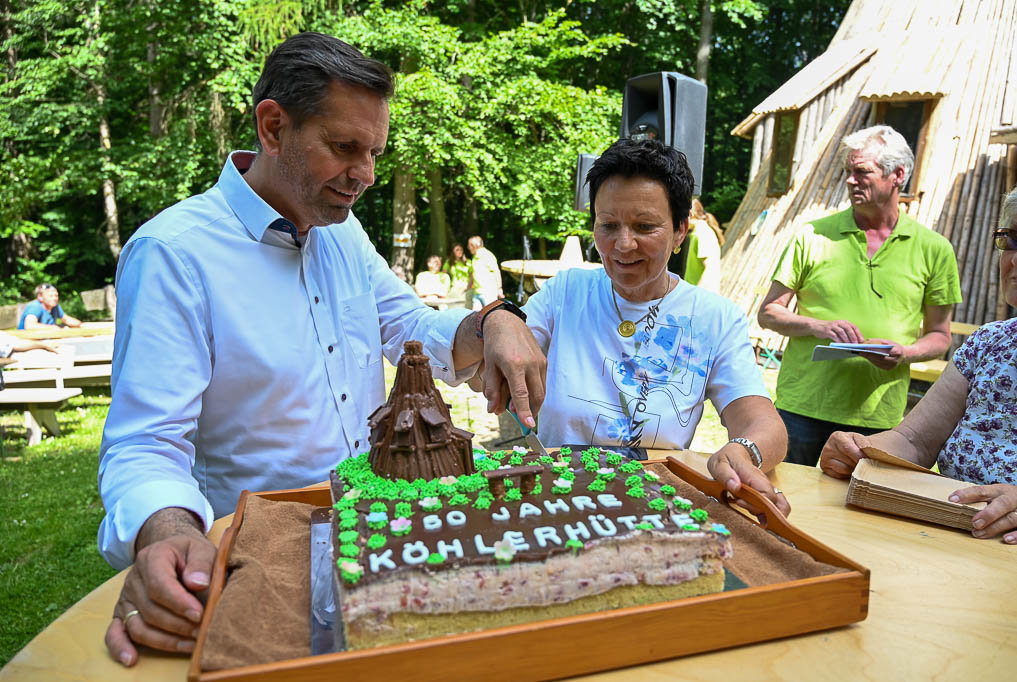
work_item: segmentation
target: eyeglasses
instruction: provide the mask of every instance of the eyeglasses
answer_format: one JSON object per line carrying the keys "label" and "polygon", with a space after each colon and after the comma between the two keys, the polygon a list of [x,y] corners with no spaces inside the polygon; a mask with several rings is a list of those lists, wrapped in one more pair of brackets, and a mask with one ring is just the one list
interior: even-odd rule
{"label": "eyeglasses", "polygon": [[1017,250],[1017,230],[1008,229],[1006,230],[996,230],[993,234],[993,240],[995,248],[1001,251],[1010,251]]}

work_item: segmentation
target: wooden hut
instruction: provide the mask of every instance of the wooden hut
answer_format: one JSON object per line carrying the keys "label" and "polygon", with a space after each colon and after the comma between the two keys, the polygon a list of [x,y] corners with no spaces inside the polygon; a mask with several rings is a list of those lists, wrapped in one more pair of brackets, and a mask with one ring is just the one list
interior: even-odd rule
{"label": "wooden hut", "polygon": [[1004,193],[1017,182],[1017,26],[1017,0],[854,0],[828,49],[763,101],[731,133],[754,140],[749,187],[728,228],[723,254],[722,292],[744,308],[754,323],[758,304],[784,248],[805,222],[849,207],[844,171],[837,155],[840,140],[848,133],[878,123],[887,123],[903,133],[916,153],[916,168],[902,196],[901,210],[947,237],[955,247],[964,299],[955,309],[954,320],[977,324],[1008,317],[1009,311],[999,292],[997,261],[990,240]]}

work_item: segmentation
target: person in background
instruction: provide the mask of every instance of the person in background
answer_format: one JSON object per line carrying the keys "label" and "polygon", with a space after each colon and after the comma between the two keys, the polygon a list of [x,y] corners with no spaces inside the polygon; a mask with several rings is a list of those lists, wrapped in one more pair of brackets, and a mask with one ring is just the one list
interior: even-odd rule
{"label": "person in background", "polygon": [[0,332],[0,358],[6,358],[11,357],[14,352],[24,352],[37,349],[45,350],[50,352],[57,353],[57,348],[53,345],[42,341],[27,339],[21,339],[5,333]]}
{"label": "person in background", "polygon": [[[973,516],[973,534],[976,538],[989,539],[1003,534],[1005,543],[1017,546],[1017,343],[1017,317],[986,324],[974,332],[955,353],[941,376],[913,409],[893,429],[868,436],[851,432],[834,432],[824,446],[820,461],[823,472],[835,478],[848,478],[863,455],[861,448],[872,446],[928,468],[937,463],[944,476],[978,484],[955,491],[948,499],[963,504],[986,502],[987,506]],[[1004,198],[998,229],[993,235],[994,246],[1000,251],[999,270],[1003,296],[1010,306],[1017,307],[1017,191],[1017,187]]]}
{"label": "person in background", "polygon": [[470,278],[468,289],[473,292],[473,309],[478,310],[494,301],[503,298],[501,274],[497,259],[493,253],[484,247],[483,241],[480,236],[473,236],[468,239],[468,247],[472,255]]}
{"label": "person in background", "polygon": [[724,243],[724,236],[716,219],[712,214],[707,213],[698,199],[693,199],[690,215],[690,229],[687,248],[688,252],[684,279],[688,282],[716,293],[720,293],[720,267],[721,247]]}
{"label": "person in background", "polygon": [[[914,155],[903,137],[888,126],[874,126],[845,136],[839,153],[845,168],[850,208],[804,225],[783,253],[758,312],[759,325],[790,337],[782,359],[776,391],[776,405],[789,433],[788,462],[815,467],[826,439],[835,431],[851,430],[870,434],[898,425],[905,409],[911,362],[935,358],[946,352],[951,340],[949,328],[953,305],[961,300],[957,263],[950,241],[899,211],[900,194],[914,166]],[[811,361],[814,346],[831,342],[888,344],[889,354],[864,353],[857,357],[820,362]],[[797,296],[797,313],[788,307]]]}
{"label": "person in background", "polygon": [[[450,296],[457,298],[461,296],[465,298],[470,284],[471,262],[465,255],[464,247],[458,242],[452,245],[449,258],[441,269],[450,276]],[[472,300],[465,300],[465,308],[472,308]]]}
{"label": "person in background", "polygon": [[46,326],[59,325],[71,327],[80,327],[81,323],[78,319],[66,314],[59,305],[59,293],[54,285],[46,283],[38,285],[35,289],[36,300],[26,306],[19,321],[18,329],[29,329]]}
{"label": "person in background", "polygon": [[441,258],[436,255],[430,255],[426,261],[428,270],[418,273],[415,280],[414,288],[418,296],[422,298],[444,298],[449,295],[450,285],[450,279],[449,275],[441,271]]}

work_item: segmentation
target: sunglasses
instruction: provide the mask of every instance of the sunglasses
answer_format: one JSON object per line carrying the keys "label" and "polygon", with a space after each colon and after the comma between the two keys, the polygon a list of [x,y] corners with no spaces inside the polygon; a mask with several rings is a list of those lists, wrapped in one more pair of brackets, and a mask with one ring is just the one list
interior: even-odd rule
{"label": "sunglasses", "polygon": [[993,241],[995,248],[1001,251],[1010,251],[1017,250],[1017,230],[1009,229],[1004,230],[996,230],[993,234]]}

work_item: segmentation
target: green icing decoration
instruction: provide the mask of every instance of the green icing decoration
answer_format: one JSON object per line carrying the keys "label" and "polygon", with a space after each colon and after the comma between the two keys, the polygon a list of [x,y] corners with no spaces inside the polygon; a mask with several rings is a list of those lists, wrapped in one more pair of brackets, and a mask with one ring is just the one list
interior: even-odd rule
{"label": "green icing decoration", "polygon": [[484,458],[486,459],[476,461],[475,466],[478,471],[485,471],[497,469],[500,465],[498,461],[492,458]]}
{"label": "green icing decoration", "polygon": [[567,447],[561,447],[559,451],[560,455],[564,456],[568,456],[572,454],[572,450],[571,448],[566,446]]}
{"label": "green icing decoration", "polygon": [[644,488],[640,487],[632,487],[626,490],[626,495],[636,498],[641,498],[645,496],[645,492]]}
{"label": "green icing decoration", "polygon": [[598,471],[600,467],[598,462],[593,460],[589,460],[584,464],[584,468],[589,472],[594,473]]}
{"label": "green icing decoration", "polygon": [[609,466],[613,467],[617,467],[622,461],[622,456],[617,453],[611,452],[606,455],[606,461]]}
{"label": "green icing decoration", "polygon": [[387,541],[384,535],[377,533],[370,536],[367,542],[367,546],[369,549],[376,550],[384,547]]}
{"label": "green icing decoration", "polygon": [[565,544],[565,548],[572,550],[574,554],[583,549],[585,544],[580,541],[575,539],[569,539]]}
{"label": "green icing decoration", "polygon": [[605,481],[609,481],[613,480],[616,476],[616,472],[612,471],[605,473],[597,473],[597,477]]}
{"label": "green icing decoration", "polygon": [[605,491],[606,487],[606,482],[599,478],[597,478],[589,483],[587,490],[600,493]]}
{"label": "green icing decoration", "polygon": [[[356,564],[347,560],[338,560],[337,564],[340,569],[340,574],[344,581],[350,584],[356,584],[363,575],[363,568]],[[356,570],[352,571],[346,570],[345,566],[350,565],[355,566]]]}
{"label": "green icing decoration", "polygon": [[542,484],[538,481],[535,485],[532,492],[532,495],[540,495],[542,492]]}
{"label": "green icing decoration", "polygon": [[516,452],[509,459],[509,464],[516,466],[521,466],[523,463],[523,458],[520,453]]}
{"label": "green icing decoration", "polygon": [[681,526],[682,530],[689,531],[695,531],[700,530],[699,524],[686,524]]}
{"label": "green icing decoration", "polygon": [[399,498],[405,500],[410,501],[414,501],[418,499],[419,495],[417,489],[413,487],[409,486],[402,489],[399,493]]}
{"label": "green icing decoration", "polygon": [[506,488],[510,488],[514,486],[515,484],[512,479],[508,478],[504,478],[504,484]]}
{"label": "green icing decoration", "polygon": [[674,502],[676,506],[679,510],[686,511],[692,509],[692,505],[689,501],[682,499],[680,500],[675,498]]}
{"label": "green icing decoration", "polygon": [[638,462],[629,460],[616,466],[621,473],[630,474],[634,474],[642,471],[642,466]]}
{"label": "green icing decoration", "polygon": [[635,525],[634,528],[642,530],[653,530],[654,527],[652,523],[646,522],[642,522]]}
{"label": "green icing decoration", "polygon": [[565,480],[571,481],[575,481],[575,472],[568,470],[561,472],[560,477]]}
{"label": "green icing decoration", "polygon": [[375,502],[370,505],[369,512],[386,512],[387,514],[388,509],[386,505],[381,502]]}
{"label": "green icing decoration", "polygon": [[461,493],[457,493],[451,497],[448,501],[450,506],[460,506],[469,504],[469,498],[465,495]]}
{"label": "green icing decoration", "polygon": [[353,558],[357,557],[360,553],[360,549],[357,545],[353,544],[342,544],[339,549],[339,553],[343,556]]}
{"label": "green icing decoration", "polygon": [[412,507],[409,503],[401,502],[395,505],[395,517],[404,517],[409,518],[413,513]]}
{"label": "green icing decoration", "polygon": [[354,516],[354,518],[341,518],[339,522],[339,527],[343,530],[350,530],[356,528],[357,524],[357,520]]}
{"label": "green icing decoration", "polygon": [[357,514],[356,510],[351,508],[347,509],[343,509],[339,514],[339,518],[343,519],[351,518],[355,519],[357,518]]}
{"label": "green icing decoration", "polygon": [[642,486],[644,480],[638,475],[632,475],[625,479],[624,483],[626,487],[631,487]]}
{"label": "green icing decoration", "polygon": [[436,499],[434,504],[422,505],[423,510],[428,512],[432,512],[440,510],[443,506],[441,501]]}
{"label": "green icing decoration", "polygon": [[427,564],[434,565],[438,565],[444,563],[445,559],[441,554],[437,553],[431,553],[426,560]]}
{"label": "green icing decoration", "polygon": [[669,497],[673,497],[676,493],[676,489],[671,485],[665,484],[660,487],[660,492],[664,495]]}
{"label": "green icing decoration", "polygon": [[355,503],[352,499],[342,498],[332,506],[338,511],[345,511],[352,510]]}
{"label": "green icing decoration", "polygon": [[475,501],[473,505],[476,509],[481,510],[486,510],[490,508],[492,502],[490,501],[494,498],[478,497]]}
{"label": "green icing decoration", "polygon": [[379,530],[385,528],[388,524],[388,520],[382,520],[380,521],[372,521],[368,522],[368,528],[375,530]]}
{"label": "green icing decoration", "polygon": [[344,530],[338,534],[338,538],[340,542],[344,544],[349,543],[355,543],[359,537],[359,533],[354,530]]}
{"label": "green icing decoration", "polygon": [[520,501],[522,497],[522,491],[518,488],[512,488],[507,490],[505,497],[505,500],[511,502]]}
{"label": "green icing decoration", "polygon": [[702,509],[698,508],[691,511],[690,515],[694,520],[700,523],[704,523],[708,517],[708,513]]}
{"label": "green icing decoration", "polygon": [[664,511],[667,506],[666,501],[660,498],[655,498],[648,503],[648,505],[652,510],[657,511]]}
{"label": "green icing decoration", "polygon": [[571,486],[567,487],[563,486],[552,486],[552,492],[559,495],[566,494],[570,493],[572,489]]}
{"label": "green icing decoration", "polygon": [[552,464],[554,460],[548,455],[543,455],[539,457],[540,464],[541,463],[548,466]]}

